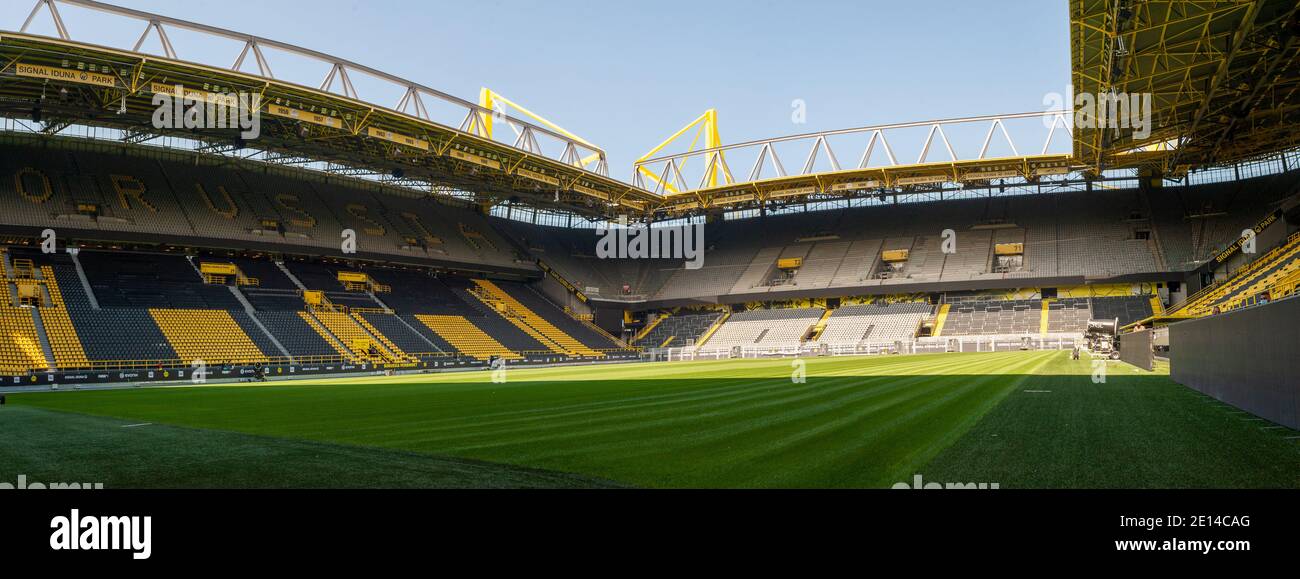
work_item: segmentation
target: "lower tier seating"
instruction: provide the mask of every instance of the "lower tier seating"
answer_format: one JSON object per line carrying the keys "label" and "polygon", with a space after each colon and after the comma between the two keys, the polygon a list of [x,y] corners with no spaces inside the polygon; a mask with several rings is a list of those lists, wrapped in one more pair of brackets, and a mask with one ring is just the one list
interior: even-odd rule
{"label": "lower tier seating", "polygon": [[181,360],[204,361],[209,365],[224,364],[263,364],[269,361],[266,353],[259,348],[238,323],[225,310],[193,310],[151,309],[150,313],[159,328]]}
{"label": "lower tier seating", "polygon": [[997,300],[999,301],[965,302],[950,304],[949,312],[942,330],[942,336],[990,335],[1013,335],[1036,334],[1041,332],[1043,301],[1039,300]]}
{"label": "lower tier seating", "polygon": [[545,298],[528,285],[515,282],[495,282],[500,290],[516,300],[518,304],[528,309],[556,329],[591,350],[605,350],[622,347],[613,337],[579,321]]}
{"label": "lower tier seating", "polygon": [[55,365],[61,370],[82,369],[90,368],[90,364],[80,338],[76,331],[67,309],[60,307],[42,308],[39,311],[48,340],[55,358]]}
{"label": "lower tier seating", "polygon": [[1118,319],[1121,327],[1149,318],[1155,314],[1150,296],[1118,296],[1116,297],[1098,297],[1091,300],[1092,315],[1093,319],[1104,320]]}
{"label": "lower tier seating", "polygon": [[458,352],[485,361],[493,356],[508,359],[520,359],[522,356],[506,347],[463,317],[458,316],[416,314],[415,318],[451,345]]}
{"label": "lower tier seating", "polygon": [[69,313],[86,355],[93,362],[106,362],[176,361],[180,358],[147,309],[83,310],[72,309]]}
{"label": "lower tier seating", "polygon": [[667,347],[682,347],[694,345],[705,332],[716,323],[723,314],[720,311],[694,314],[674,314],[666,317],[639,339],[637,345],[644,348]]}
{"label": "lower tier seating", "polygon": [[388,339],[394,346],[412,356],[417,357],[421,354],[442,353],[449,349],[436,344],[395,314],[364,313],[355,315],[365,322],[372,333],[376,332]]}
{"label": "lower tier seating", "polygon": [[35,370],[42,370],[51,366],[44,353],[30,308],[0,307],[0,374],[19,375]]}
{"label": "lower tier seating", "polygon": [[473,280],[476,286],[472,293],[486,304],[500,312],[510,321],[553,351],[567,355],[598,356],[602,354],[583,344],[557,327],[548,320],[520,302],[493,282],[486,280]]}
{"label": "lower tier seating", "polygon": [[733,314],[713,335],[702,347],[709,350],[723,350],[735,347],[748,348],[792,348],[801,346],[803,337],[826,311],[821,308],[801,308],[799,309],[780,309],[754,310]]}
{"label": "lower tier seating", "polygon": [[314,330],[299,314],[300,312],[278,311],[274,312],[258,312],[253,315],[270,331],[293,357],[314,357],[339,356],[344,354],[332,345],[329,341]]}
{"label": "lower tier seating", "polygon": [[870,304],[845,306],[833,311],[817,342],[835,346],[854,346],[865,343],[884,343],[914,339],[923,319],[931,313],[933,307],[927,303],[896,303],[892,304]]}

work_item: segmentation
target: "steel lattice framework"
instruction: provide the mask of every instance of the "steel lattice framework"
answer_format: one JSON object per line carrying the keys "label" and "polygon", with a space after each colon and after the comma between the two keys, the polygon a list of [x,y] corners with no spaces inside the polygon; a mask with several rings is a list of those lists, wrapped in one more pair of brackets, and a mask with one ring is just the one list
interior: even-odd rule
{"label": "steel lattice framework", "polygon": [[[553,204],[601,215],[609,210],[642,212],[654,207],[657,197],[609,177],[605,151],[545,121],[536,123],[361,64],[275,40],[88,0],[37,0],[18,31],[0,33],[0,98],[0,114],[28,119],[36,109],[46,122],[45,132],[53,134],[74,123],[122,128],[140,142],[165,133],[148,123],[149,99],[160,85],[180,84],[187,93],[249,92],[261,95],[265,106],[292,109],[293,117],[275,116],[266,135],[254,143],[239,143],[239,147],[260,148],[285,157],[327,160],[343,174],[392,175],[402,181],[430,191],[452,188],[476,192],[485,206],[507,198],[530,197],[539,205]],[[139,25],[141,32],[136,41],[119,46],[101,46],[77,40],[77,31],[67,26],[61,10],[72,6]],[[190,56],[172,38],[179,29],[236,46],[226,62],[203,62],[204,55]],[[328,72],[321,79],[277,77],[276,61],[285,56],[322,64]],[[39,65],[57,75],[59,70],[97,73],[111,78],[111,82],[97,84],[19,74],[18,65]],[[360,77],[403,96],[395,103],[381,104],[358,89]],[[212,147],[230,146],[230,135],[188,130],[181,137],[212,140]],[[41,17],[51,21],[57,39],[27,33]],[[56,80],[63,90],[60,100],[48,98],[46,88]],[[159,55],[144,51],[151,38],[161,47]],[[492,131],[493,125],[508,125],[513,131]]]}
{"label": "steel lattice framework", "polygon": [[[1005,179],[1033,181],[1043,176],[1069,173],[1074,168],[1069,153],[1050,153],[1055,136],[1072,136],[1071,111],[1050,111],[881,125],[797,135],[708,148],[637,161],[634,184],[668,197],[668,208],[678,211],[821,194],[867,192],[951,183],[983,183]],[[1038,140],[1029,143],[1021,130],[1019,144],[1006,126],[1014,121],[1036,130]],[[956,144],[949,133],[976,129],[982,140]],[[890,143],[901,133],[919,131],[926,135],[902,148]],[[1007,154],[990,155],[992,145],[999,145]],[[673,138],[710,116],[708,112]],[[697,178],[687,166],[700,171]],[[787,157],[783,160],[781,150],[785,148]]]}
{"label": "steel lattice framework", "polygon": [[[486,88],[477,104],[358,63],[279,41],[88,0],[36,0],[18,32],[0,32],[0,117],[41,120],[41,131],[54,136],[72,125],[121,129],[126,143],[143,143],[160,136],[201,141],[200,151],[256,150],[268,162],[297,165],[321,163],[340,175],[382,177],[389,183],[429,192],[469,191],[484,208],[509,200],[603,216],[677,214],[827,198],[939,191],[954,187],[1036,182],[1047,176],[1132,167],[1167,176],[1178,176],[1191,168],[1258,157],[1300,145],[1296,124],[1300,117],[1300,5],[1293,0],[1070,0],[1073,92],[1100,95],[1143,93],[1153,96],[1152,133],[1140,139],[1132,128],[1076,126],[1078,109],[880,125],[722,145],[716,111],[710,110],[636,162],[631,184],[611,178],[604,150]],[[268,121],[255,145],[231,138],[230,132],[159,129],[152,127],[150,97],[177,84],[185,94],[248,92],[262,96]],[[114,47],[88,43],[66,24],[60,9],[90,10],[140,27],[140,36]],[[232,45],[227,61],[205,62],[172,39],[181,30]],[[324,65],[321,78],[285,78],[277,75],[284,55]],[[662,155],[667,145],[697,129],[690,151]],[[365,93],[377,85],[401,95],[394,104]],[[1008,131],[1008,123],[1040,125],[1038,137]],[[44,17],[52,24],[53,36],[36,36],[29,31]],[[1071,139],[1071,153],[1052,150],[1053,138]],[[919,130],[925,137],[908,141],[899,134]],[[958,132],[975,135],[974,141],[952,138]],[[151,39],[160,47],[157,54],[145,50]]]}
{"label": "steel lattice framework", "polygon": [[1074,153],[1079,161],[1097,171],[1114,166],[1137,166],[1167,175],[1179,176],[1194,167],[1244,160],[1300,145],[1297,123],[1300,119],[1300,5],[1293,0],[1232,0],[1212,1],[1162,0],[1070,0],[1073,82],[1075,92],[1095,95],[1148,94],[1153,98],[1151,135],[1138,139],[1130,127],[1083,127],[1078,130]]}

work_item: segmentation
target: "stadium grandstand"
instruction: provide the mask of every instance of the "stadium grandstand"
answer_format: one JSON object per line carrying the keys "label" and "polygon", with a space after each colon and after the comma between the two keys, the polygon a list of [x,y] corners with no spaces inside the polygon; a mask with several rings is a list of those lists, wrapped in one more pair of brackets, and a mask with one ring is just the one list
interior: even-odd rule
{"label": "stadium grandstand", "polygon": [[[899,164],[884,139],[901,124],[849,130],[873,137],[856,170],[842,167],[826,134],[726,146],[717,139],[716,113],[695,122],[709,137],[708,148],[638,160],[630,184],[610,177],[603,150],[530,113],[525,119],[488,114],[502,97],[486,90],[476,104],[373,69],[286,44],[86,0],[41,0],[19,31],[1,36],[4,131],[0,136],[0,205],[5,233],[3,319],[11,331],[1,368],[16,383],[79,379],[179,379],[197,361],[239,372],[261,366],[279,373],[429,369],[451,366],[734,356],[1072,346],[1080,344],[1091,320],[1117,320],[1122,327],[1211,315],[1290,295],[1300,286],[1296,215],[1300,155],[1284,141],[1224,144],[1222,126],[1203,120],[1208,111],[1242,104],[1225,91],[1209,91],[1196,110],[1183,103],[1156,102],[1162,129],[1143,142],[1121,128],[1098,141],[1098,130],[1073,129],[1072,110],[915,123],[931,129],[917,164]],[[199,98],[268,82],[259,148],[222,130],[171,132],[148,125],[149,97],[174,90]],[[703,268],[667,259],[604,259],[595,251],[597,229],[704,226]],[[164,43],[162,56],[83,44],[62,25],[59,9],[87,9],[156,26]],[[993,157],[986,154],[995,128],[1025,118],[1073,136],[1073,153]],[[242,41],[258,72],[188,63],[164,35],[168,27]],[[1088,18],[1125,26],[1100,3],[1075,1],[1076,83],[1092,82],[1098,43]],[[262,46],[323,60],[333,70],[317,91],[272,75]],[[366,73],[407,88],[401,103],[361,116],[366,100],[348,81],[348,73]],[[1132,72],[1171,46],[1155,45],[1109,75],[1157,91],[1171,79]],[[944,130],[971,123],[990,126],[980,154],[955,152]],[[1251,34],[1266,34],[1288,14],[1281,2],[1256,2]],[[813,150],[801,171],[785,171],[775,144],[810,140]],[[1228,77],[1283,52],[1190,62],[1199,72],[1224,63]],[[458,106],[465,116],[452,121],[431,117],[422,100]],[[54,21],[58,38],[31,35],[26,29],[40,17]],[[758,151],[747,181],[735,173],[747,151]],[[560,157],[538,154],[539,138],[564,146]],[[941,143],[953,158],[931,163],[925,153]],[[1243,232],[1254,230],[1258,252],[1241,252]],[[871,149],[878,138],[889,151],[888,163],[878,164]],[[516,128],[517,140],[492,132],[493,121]],[[1260,118],[1279,103],[1255,99]],[[41,245],[44,231],[58,232],[53,248]],[[1143,22],[1162,22],[1172,15],[1147,12]],[[59,100],[44,99],[49,86],[61,87]],[[700,179],[682,174],[691,159]],[[132,78],[167,77],[166,84]],[[339,242],[352,235],[354,252]]]}
{"label": "stadium grandstand", "polygon": [[[1299,486],[1293,452],[1258,433],[1220,428],[1172,397],[1203,393],[1293,435],[1300,425],[1293,350],[1300,304],[1300,10],[1294,0],[1189,3],[1068,0],[1072,90],[1080,95],[1150,94],[1150,131],[1091,123],[1079,102],[1041,111],[871,125],[732,143],[721,140],[717,110],[708,111],[619,172],[601,147],[484,87],[474,101],[310,47],[91,0],[13,0],[22,26],[0,30],[0,399],[89,415],[360,448],[375,447],[525,467],[483,486],[523,486],[550,469],[592,478],[541,480],[541,486],[889,486],[918,465],[958,464],[1024,486]],[[173,99],[184,110],[254,107],[257,137],[230,126],[172,126],[155,119]],[[104,42],[63,21],[74,10],[144,32],[135,44]],[[182,38],[219,40],[237,47],[229,58],[189,52]],[[1137,449],[1124,444],[1153,432],[1183,438]],[[285,56],[318,65],[325,77],[278,65]],[[1163,471],[1141,459],[1180,445]],[[1233,439],[1201,462],[1205,437]],[[990,433],[985,415],[1021,411]],[[1061,457],[1102,465],[1095,479]],[[267,380],[292,383],[225,389],[222,384]],[[336,480],[285,479],[291,484],[330,486]],[[1116,382],[1087,382],[1096,367]],[[280,420],[305,407],[312,418]],[[169,484],[207,484],[199,475]]]}

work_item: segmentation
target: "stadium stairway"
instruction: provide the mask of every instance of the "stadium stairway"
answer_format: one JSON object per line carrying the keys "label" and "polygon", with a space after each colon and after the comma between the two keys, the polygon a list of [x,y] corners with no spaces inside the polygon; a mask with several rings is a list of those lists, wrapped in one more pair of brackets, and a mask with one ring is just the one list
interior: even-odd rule
{"label": "stadium stairway", "polygon": [[321,335],[296,311],[259,311],[250,316],[262,327],[275,337],[290,357],[300,362],[306,360],[319,357],[347,357],[346,352],[339,351],[336,345]]}
{"label": "stadium stairway", "polygon": [[947,320],[951,305],[946,303],[939,306],[934,323],[932,334],[934,337],[938,337],[942,336],[942,333]]}
{"label": "stadium stairway", "polygon": [[703,313],[666,315],[657,319],[637,342],[640,346],[649,348],[675,346],[689,346],[699,341],[702,335],[715,325],[718,319],[722,317],[722,313],[714,311]]}
{"label": "stadium stairway", "polygon": [[401,348],[383,332],[378,329],[359,313],[352,313],[350,316],[353,322],[375,338],[385,349],[396,357],[398,361],[407,362],[415,362],[419,361],[419,357]]}
{"label": "stadium stairway", "polygon": [[523,359],[520,354],[510,350],[462,316],[448,315],[416,314],[415,318],[448,343],[460,353],[481,360],[487,360],[494,356],[506,359]]}
{"label": "stadium stairway", "polygon": [[49,369],[57,369],[56,364],[56,359],[44,325],[42,317],[40,313],[40,308],[28,308],[32,315],[33,322],[35,329],[44,357],[47,362]]}
{"label": "stadium stairway", "polygon": [[282,261],[276,261],[275,265],[283,274],[287,278],[300,290],[307,291],[308,289],[299,278],[294,275]]}
{"label": "stadium stairway", "polygon": [[91,286],[89,280],[81,263],[79,256],[79,252],[70,252],[71,260],[75,269],[76,275],[91,308],[97,310],[101,308]]}
{"label": "stadium stairway", "polygon": [[550,321],[526,306],[517,299],[491,281],[476,279],[473,284],[481,291],[473,293],[486,303],[503,309],[506,317],[516,325],[556,351],[571,356],[599,357],[605,355],[589,347],[558,328]]}
{"label": "stadium stairway", "polygon": [[562,347],[548,339],[538,330],[526,323],[499,298],[475,284],[471,284],[465,291],[466,298],[475,300],[489,316],[496,315],[498,321],[503,323],[508,327],[514,328],[548,352],[553,353],[568,354]]}
{"label": "stadium stairway", "polygon": [[712,337],[731,317],[731,312],[728,310],[723,313],[699,338],[696,343],[697,348],[704,346]]}
{"label": "stadium stairway", "polygon": [[17,301],[18,297],[16,292],[16,288],[6,280],[15,278],[10,261],[10,257],[7,248],[0,247],[0,272],[5,281],[3,291],[0,291],[0,305],[8,305]]}
{"label": "stadium stairway", "polygon": [[407,320],[396,314],[366,313],[355,313],[367,323],[366,327],[373,332],[377,331],[392,342],[395,346],[409,355],[416,358],[422,358],[428,356],[441,356],[446,354],[445,348],[414,327]]}
{"label": "stadium stairway", "polygon": [[39,312],[57,368],[64,370],[89,368],[91,365],[67,310],[61,307],[41,308]]}
{"label": "stadium stairway", "polygon": [[398,350],[386,339],[380,339],[358,324],[350,314],[339,312],[315,311],[306,314],[315,318],[323,329],[350,351],[354,359],[374,361],[407,362],[412,360],[404,353]]}
{"label": "stadium stairway", "polygon": [[633,343],[640,344],[644,338],[651,334],[654,330],[668,318],[674,315],[671,313],[664,313],[656,317],[640,330],[633,338]]}
{"label": "stadium stairway", "polygon": [[501,286],[501,289],[517,299],[520,303],[552,323],[561,331],[587,346],[596,350],[627,347],[621,341],[590,321],[580,319],[556,305],[530,285],[512,284],[508,286]]}
{"label": "stadium stairway", "polygon": [[47,357],[53,361],[53,367],[63,370],[88,368],[91,366],[71,319],[54,268],[48,265],[41,265],[40,276],[44,284],[45,295],[47,299],[42,306],[32,312],[41,335],[43,346],[46,350]]}
{"label": "stadium stairway", "polygon": [[318,320],[316,316],[306,311],[295,312],[301,320],[306,324],[339,355],[344,357],[353,362],[359,363],[365,359],[357,355],[352,349],[347,346]]}

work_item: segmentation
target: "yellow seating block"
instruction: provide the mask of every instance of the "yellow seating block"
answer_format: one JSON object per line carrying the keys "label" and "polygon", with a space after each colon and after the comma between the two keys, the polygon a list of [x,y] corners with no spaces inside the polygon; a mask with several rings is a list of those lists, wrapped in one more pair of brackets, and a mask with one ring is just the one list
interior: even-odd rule
{"label": "yellow seating block", "polygon": [[269,360],[226,310],[190,310],[150,309],[150,314],[181,360],[188,361],[202,360],[209,365],[226,363],[239,364],[267,363]]}

